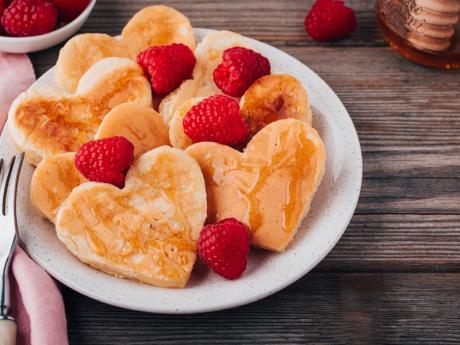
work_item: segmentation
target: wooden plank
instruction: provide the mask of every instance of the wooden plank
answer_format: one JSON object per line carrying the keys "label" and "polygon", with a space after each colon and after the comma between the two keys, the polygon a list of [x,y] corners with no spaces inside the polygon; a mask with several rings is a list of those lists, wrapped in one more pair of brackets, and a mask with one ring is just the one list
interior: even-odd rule
{"label": "wooden plank", "polygon": [[[387,151],[368,151],[366,147],[363,147],[365,164],[364,167],[364,176],[372,178],[372,176],[391,177],[397,176],[402,177],[419,177],[436,179],[445,178],[459,178],[460,172],[460,149],[456,146],[445,148],[440,145],[440,147],[428,147],[418,151],[405,147],[401,147],[387,148]],[[438,181],[432,181],[434,184]]]}
{"label": "wooden plank", "polygon": [[439,271],[460,272],[460,215],[417,215],[395,214],[382,214],[366,215],[356,214],[342,238],[333,250],[318,267],[315,271],[338,271],[342,272],[365,271],[417,271],[434,272]]}
{"label": "wooden plank", "polygon": [[281,292],[256,303],[230,310],[204,314],[179,316],[150,314],[118,309],[89,299],[67,289],[64,291],[71,344],[99,345],[152,344],[172,345],[197,344],[203,345],[210,344],[368,344],[460,344],[460,332],[458,325],[460,314],[460,274],[394,274],[312,273]]}
{"label": "wooden plank", "polygon": [[367,178],[363,180],[362,190],[360,199],[357,209],[357,213],[372,214],[393,213],[406,214],[410,213],[421,214],[460,214],[460,186],[459,179],[435,178],[405,178],[393,177],[391,178]]}

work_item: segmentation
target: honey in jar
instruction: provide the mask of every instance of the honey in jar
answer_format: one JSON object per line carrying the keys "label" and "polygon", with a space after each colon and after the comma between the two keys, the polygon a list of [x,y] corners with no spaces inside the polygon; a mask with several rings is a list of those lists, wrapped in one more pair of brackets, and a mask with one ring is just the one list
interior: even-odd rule
{"label": "honey in jar", "polygon": [[378,23],[382,31],[384,38],[392,48],[407,58],[424,66],[446,69],[460,69],[460,0],[377,0],[376,7]]}

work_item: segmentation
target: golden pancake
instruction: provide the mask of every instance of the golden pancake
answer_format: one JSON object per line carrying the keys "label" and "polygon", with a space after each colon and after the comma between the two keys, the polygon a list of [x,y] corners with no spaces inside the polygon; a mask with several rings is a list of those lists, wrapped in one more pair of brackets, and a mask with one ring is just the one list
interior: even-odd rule
{"label": "golden pancake", "polygon": [[125,103],[117,106],[110,111],[103,120],[96,134],[95,139],[100,139],[115,136],[125,136],[134,146],[134,156],[137,157],[146,152],[154,148],[164,145],[169,145],[168,127],[157,112],[151,108],[137,103]]}
{"label": "golden pancake", "polygon": [[12,141],[19,150],[26,152],[26,157],[31,163],[36,165],[44,157],[60,153],[77,151],[80,146],[93,138],[100,124],[107,113],[120,103],[134,102],[148,107],[152,106],[151,88],[140,67],[130,59],[118,58],[107,58],[100,61],[90,68],[80,81],[76,93],[72,94],[67,94],[36,87],[29,90],[20,95],[14,102],[9,112],[9,130]]}
{"label": "golden pancake", "polygon": [[236,218],[249,226],[252,234],[252,244],[274,251],[283,251],[293,238],[302,220],[309,210],[312,199],[321,181],[324,172],[325,160],[324,144],[315,129],[296,119],[285,119],[269,124],[254,136],[243,153],[221,144],[205,142],[195,144],[187,148],[186,152],[198,161],[205,177],[208,199],[208,222],[214,222],[231,217]]}
{"label": "golden pancake", "polygon": [[306,90],[298,80],[290,75],[280,74],[272,74],[260,78],[252,84],[242,97],[240,103],[241,114],[248,123],[251,135],[255,135],[258,131],[270,123],[281,119],[292,118],[296,118],[311,126],[312,118],[312,114]]}
{"label": "golden pancake", "polygon": [[172,146],[181,149],[185,149],[189,146],[193,144],[192,140],[185,134],[183,127],[183,120],[185,116],[189,109],[203,100],[204,98],[200,97],[190,99],[185,102],[178,108],[173,117],[170,123],[169,132],[169,139]]}
{"label": "golden pancake", "polygon": [[56,218],[56,229],[59,238],[74,255],[91,266],[113,275],[131,279],[162,287],[184,287],[188,280],[196,258],[196,242],[206,217],[206,190],[201,170],[196,161],[180,150],[164,146],[143,154],[131,167],[127,175],[125,188],[119,189],[109,184],[90,182],[75,188],[61,207]]}
{"label": "golden pancake", "polygon": [[30,198],[33,205],[47,218],[52,222],[54,222],[55,217],[61,205],[73,189],[83,183],[88,181],[78,170],[75,165],[75,153],[69,152],[67,153],[59,154],[44,158],[37,166],[32,177],[30,189]]}
{"label": "golden pancake", "polygon": [[57,83],[62,89],[72,92],[76,90],[79,81],[86,71],[97,62],[108,57],[130,57],[130,53],[121,41],[105,34],[92,33],[90,34],[84,34],[76,35],[68,41],[60,51],[56,66],[55,75]]}
{"label": "golden pancake", "polygon": [[179,88],[164,98],[160,104],[159,111],[164,120],[169,124],[174,114],[181,105],[189,99],[200,97],[208,97],[222,92],[214,85],[213,75],[213,71],[222,61],[222,53],[227,49],[236,46],[248,46],[247,38],[235,33],[228,31],[216,31],[206,35],[198,45],[195,51],[196,63],[193,73],[192,79],[184,81]]}
{"label": "golden pancake", "polygon": [[60,51],[58,60],[56,64],[56,79],[59,86],[66,91],[74,92],[82,75],[96,62],[107,57],[129,57],[136,61],[138,53],[152,46],[182,43],[194,50],[195,46],[195,40],[189,19],[171,7],[160,5],[146,7],[134,15],[124,28],[120,39],[114,38],[104,34],[84,34],[78,35],[69,40]]}
{"label": "golden pancake", "polygon": [[161,5],[145,7],[135,14],[126,25],[122,31],[121,37],[123,42],[128,48],[130,52],[136,56],[140,52],[152,46],[165,45],[173,43],[181,43],[189,46],[191,50],[194,50],[196,45],[192,27],[188,18],[176,10],[170,7]]}
{"label": "golden pancake", "polygon": [[[117,106],[108,113],[102,122],[94,139],[100,139],[115,136],[125,136],[134,146],[134,159],[154,148],[169,144],[168,133],[168,128],[159,115],[153,109],[134,103],[125,103]],[[59,208],[74,188],[81,184],[88,181],[78,170],[75,165],[75,153],[64,153],[51,156],[42,160],[33,174],[30,190],[30,198],[32,202],[49,220],[53,222]]]}

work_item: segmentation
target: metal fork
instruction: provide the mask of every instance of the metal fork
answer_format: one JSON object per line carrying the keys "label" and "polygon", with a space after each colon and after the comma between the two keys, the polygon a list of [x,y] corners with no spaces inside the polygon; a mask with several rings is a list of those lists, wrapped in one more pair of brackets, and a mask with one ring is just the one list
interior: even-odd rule
{"label": "metal fork", "polygon": [[12,158],[7,170],[4,166],[4,160],[0,158],[0,173],[1,177],[0,198],[0,345],[14,345],[16,342],[16,323],[10,314],[11,302],[9,275],[9,268],[18,240],[18,231],[16,213],[16,199],[19,177],[24,157],[23,153]]}

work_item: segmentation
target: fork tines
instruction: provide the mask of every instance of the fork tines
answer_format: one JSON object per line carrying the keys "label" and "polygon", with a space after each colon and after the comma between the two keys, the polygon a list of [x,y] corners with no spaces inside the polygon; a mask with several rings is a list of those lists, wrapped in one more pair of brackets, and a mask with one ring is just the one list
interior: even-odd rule
{"label": "fork tines", "polygon": [[1,178],[0,197],[0,207],[1,215],[5,216],[8,210],[15,212],[16,197],[16,193],[21,169],[24,157],[24,153],[11,157],[10,163],[7,170],[5,168],[4,159],[0,159],[0,174]]}

